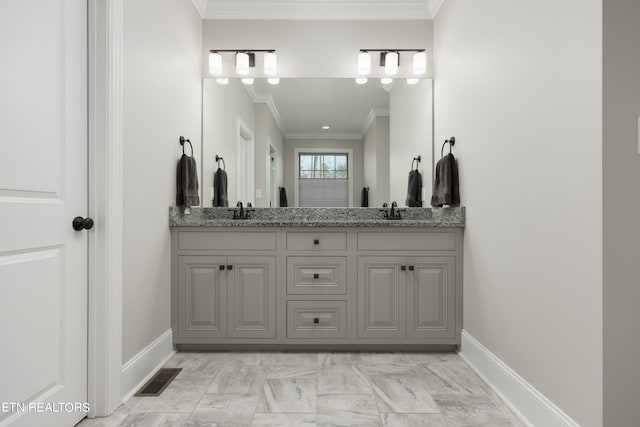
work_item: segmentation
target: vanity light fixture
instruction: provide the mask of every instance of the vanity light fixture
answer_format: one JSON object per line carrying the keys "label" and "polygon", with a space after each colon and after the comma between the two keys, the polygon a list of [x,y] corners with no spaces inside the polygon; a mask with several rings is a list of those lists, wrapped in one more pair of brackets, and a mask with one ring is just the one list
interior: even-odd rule
{"label": "vanity light fixture", "polygon": [[242,78],[241,81],[243,84],[248,85],[253,85],[254,83],[254,79],[253,77],[249,77],[247,78]]}
{"label": "vanity light fixture", "polygon": [[214,76],[218,76],[221,75],[222,71],[222,57],[220,53],[214,52],[210,52],[209,55],[209,70],[210,74]]}
{"label": "vanity light fixture", "polygon": [[387,85],[392,83],[393,82],[393,78],[389,77],[383,77],[385,78],[381,78],[380,80],[383,85]]}
{"label": "vanity light fixture", "polygon": [[359,77],[355,79],[356,84],[361,85],[366,84],[368,81],[369,80],[365,77]]}
{"label": "vanity light fixture", "polygon": [[280,78],[276,77],[271,77],[267,79],[267,82],[272,85],[278,85],[280,81]]}
{"label": "vanity light fixture", "polygon": [[358,75],[367,75],[371,73],[371,56],[369,52],[365,51],[361,51],[358,56]]}
{"label": "vanity light fixture", "polygon": [[229,81],[229,78],[223,77],[219,77],[221,78],[216,78],[216,82],[221,85],[228,85]]}
{"label": "vanity light fixture", "polygon": [[209,59],[209,71],[211,75],[218,76],[223,75],[222,54],[226,52],[235,54],[235,73],[241,76],[246,76],[250,74],[250,69],[255,67],[256,58],[255,60],[256,53],[264,53],[264,74],[267,76],[274,76],[277,72],[277,58],[275,49],[261,49],[257,50],[243,49],[217,49],[210,50]]}
{"label": "vanity light fixture", "polygon": [[427,69],[427,55],[425,49],[401,49],[389,48],[387,49],[360,49],[358,56],[358,74],[362,76],[371,74],[371,67],[370,52],[380,52],[380,60],[379,65],[384,68],[384,74],[391,76],[398,74],[400,65],[400,57],[403,52],[413,52],[412,73],[416,75],[422,75],[426,73]]}
{"label": "vanity light fixture", "polygon": [[410,85],[414,85],[420,82],[418,78],[407,78],[406,81],[407,84]]}

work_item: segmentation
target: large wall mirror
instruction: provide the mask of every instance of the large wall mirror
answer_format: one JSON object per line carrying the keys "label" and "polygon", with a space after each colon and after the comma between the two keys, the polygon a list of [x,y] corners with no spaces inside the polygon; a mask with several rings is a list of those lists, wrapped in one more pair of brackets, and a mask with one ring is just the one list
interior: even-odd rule
{"label": "large wall mirror", "polygon": [[[381,84],[379,79],[370,79],[366,84],[358,85],[353,79],[327,78],[288,78],[273,86],[263,79],[256,79],[253,85],[245,85],[238,79],[229,79],[227,84],[220,84],[214,79],[203,79],[203,105],[202,200],[205,207],[213,206],[213,185],[215,172],[222,167],[226,172],[229,205],[235,205],[237,201],[250,202],[257,207],[280,206],[285,194],[288,206],[326,207],[335,206],[361,206],[365,191],[369,206],[380,206],[385,202],[397,201],[399,206],[405,206],[408,176],[412,166],[421,172],[423,187],[423,206],[427,206],[431,194],[433,141],[432,80],[423,78],[411,85],[404,79],[398,79],[388,85]],[[420,155],[421,162],[413,162]]]}

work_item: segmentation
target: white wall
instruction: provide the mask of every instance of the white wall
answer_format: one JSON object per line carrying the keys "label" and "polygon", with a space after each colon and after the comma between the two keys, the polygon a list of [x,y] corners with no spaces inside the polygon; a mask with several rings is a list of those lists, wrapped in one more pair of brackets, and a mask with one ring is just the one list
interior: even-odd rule
{"label": "white wall", "polygon": [[435,141],[443,141],[454,134],[458,142],[454,149],[459,160],[462,204],[467,207],[467,221],[464,236],[464,329],[583,427],[602,426],[602,70],[602,2],[598,0],[532,1],[490,0],[482,1],[446,0],[435,21]]}
{"label": "white wall", "polygon": [[284,139],[284,146],[283,159],[284,181],[289,206],[295,206],[294,195],[294,161],[296,148],[312,149],[331,149],[336,148],[353,150],[353,171],[350,171],[353,181],[353,206],[360,206],[360,194],[364,183],[363,166],[363,142],[360,140],[333,140],[311,139]]}
{"label": "white wall", "polygon": [[389,117],[380,115],[375,117],[368,130],[365,136],[363,148],[364,186],[369,186],[369,207],[381,206],[385,202],[389,202]]}
{"label": "white wall", "polygon": [[640,312],[637,306],[640,299],[640,268],[638,256],[640,252],[640,229],[637,222],[640,217],[640,161],[637,122],[640,111],[640,86],[637,81],[640,74],[640,3],[636,0],[609,0],[604,3],[604,142],[603,150],[604,186],[604,411],[604,426],[626,426],[637,425],[640,418],[637,389],[640,382],[640,370],[637,365],[640,358],[640,341],[637,336],[640,329]]}
{"label": "white wall", "polygon": [[[428,65],[427,77],[431,77],[432,73],[433,42],[432,37],[432,20],[402,21],[262,21],[208,20],[203,23],[203,58],[208,58],[209,49],[276,49],[278,57],[278,76],[283,77],[355,77],[357,70],[357,56],[359,49],[392,48],[423,48],[427,49]],[[223,69],[233,77],[233,54],[224,54]],[[406,71],[411,71],[409,56],[402,56],[399,76],[407,75]],[[256,71],[261,72],[262,55],[257,55]],[[207,59],[203,63],[203,76],[209,76]],[[381,67],[372,67],[372,72],[381,75]]]}
{"label": "white wall", "polygon": [[389,177],[390,181],[389,196],[390,201],[397,201],[398,206],[406,206],[408,177],[413,157],[420,155],[422,160],[418,167],[422,177],[423,193],[423,206],[429,207],[432,190],[432,155],[433,123],[432,80],[426,79],[413,86],[399,80],[394,84],[390,93],[390,117],[389,130],[390,134],[389,149]]}
{"label": "white wall", "polygon": [[228,197],[230,206],[235,206],[237,199],[237,172],[238,117],[255,133],[255,109],[253,101],[239,79],[230,79],[229,85],[218,85],[214,79],[204,79],[203,84],[203,108],[202,112],[203,128],[203,153],[202,158],[204,206],[208,207],[212,206],[211,189],[213,185],[213,176],[218,167],[215,158],[216,154],[223,157],[228,179]]}
{"label": "white wall", "polygon": [[123,294],[123,362],[127,361],[170,328],[170,239],[167,211],[168,206],[175,204],[176,182],[176,166],[181,150],[178,139],[181,134],[192,141],[196,156],[200,157],[201,99],[201,19],[190,1],[178,0],[166,0],[159,9],[153,0],[129,0],[124,3],[124,49],[123,70],[124,122],[123,126],[124,150],[123,179],[124,183]]}

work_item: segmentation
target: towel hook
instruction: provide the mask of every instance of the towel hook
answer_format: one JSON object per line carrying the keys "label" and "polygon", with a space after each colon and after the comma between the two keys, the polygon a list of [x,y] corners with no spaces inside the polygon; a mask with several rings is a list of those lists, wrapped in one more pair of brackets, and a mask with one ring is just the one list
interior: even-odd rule
{"label": "towel hook", "polygon": [[443,153],[444,147],[448,142],[449,145],[450,153],[448,154],[451,154],[452,148],[455,144],[455,138],[453,135],[452,137],[444,142],[441,149],[441,158],[443,157]]}
{"label": "towel hook", "polygon": [[185,154],[185,147],[184,149],[185,142],[188,142],[190,147],[191,147],[191,157],[193,157],[193,147],[189,139],[186,138],[182,136],[179,137],[179,142],[182,147],[183,154]]}
{"label": "towel hook", "polygon": [[418,166],[421,161],[421,155],[417,155],[419,156],[413,158],[411,165],[411,170],[413,170],[414,161],[416,164],[416,171],[418,168]]}
{"label": "towel hook", "polygon": [[215,159],[218,165],[218,168],[220,168],[220,162],[221,160],[223,165],[222,169],[225,170],[226,170],[226,165],[224,159],[220,156],[216,154]]}

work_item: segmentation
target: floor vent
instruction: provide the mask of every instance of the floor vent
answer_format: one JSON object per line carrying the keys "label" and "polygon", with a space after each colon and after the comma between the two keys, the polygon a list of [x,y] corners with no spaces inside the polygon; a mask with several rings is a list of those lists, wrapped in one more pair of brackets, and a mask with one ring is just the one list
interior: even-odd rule
{"label": "floor vent", "polygon": [[161,368],[134,396],[150,397],[155,396],[159,396],[178,374],[183,368]]}

